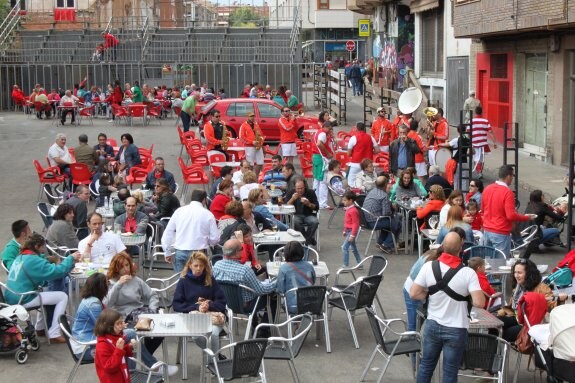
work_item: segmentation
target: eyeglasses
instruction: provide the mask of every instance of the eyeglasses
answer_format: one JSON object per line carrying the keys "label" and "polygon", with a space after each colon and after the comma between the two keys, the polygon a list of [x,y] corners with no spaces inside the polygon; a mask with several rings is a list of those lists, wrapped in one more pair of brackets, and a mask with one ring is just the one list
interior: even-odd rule
{"label": "eyeglasses", "polygon": [[527,264],[528,260],[524,258],[518,258],[516,262],[516,264]]}

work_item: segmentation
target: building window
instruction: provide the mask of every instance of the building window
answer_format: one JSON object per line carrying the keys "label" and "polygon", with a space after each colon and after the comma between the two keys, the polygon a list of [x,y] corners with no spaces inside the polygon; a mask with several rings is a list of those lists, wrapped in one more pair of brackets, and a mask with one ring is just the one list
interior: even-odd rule
{"label": "building window", "polygon": [[317,5],[317,9],[329,9],[329,0],[318,0]]}
{"label": "building window", "polygon": [[421,62],[422,74],[425,76],[442,74],[444,65],[444,46],[443,42],[444,28],[443,8],[435,8],[435,9],[421,13]]}
{"label": "building window", "polygon": [[507,70],[508,67],[507,62],[507,54],[491,54],[490,57],[491,79],[507,79],[508,75]]}
{"label": "building window", "polygon": [[56,0],[56,8],[75,8],[75,0]]}

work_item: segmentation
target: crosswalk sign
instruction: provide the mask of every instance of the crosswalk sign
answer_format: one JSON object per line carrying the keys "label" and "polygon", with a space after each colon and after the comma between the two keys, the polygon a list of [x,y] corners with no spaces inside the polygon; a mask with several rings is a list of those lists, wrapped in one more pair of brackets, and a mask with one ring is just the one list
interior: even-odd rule
{"label": "crosswalk sign", "polygon": [[358,35],[361,37],[369,37],[370,35],[370,20],[368,19],[359,19],[358,24]]}

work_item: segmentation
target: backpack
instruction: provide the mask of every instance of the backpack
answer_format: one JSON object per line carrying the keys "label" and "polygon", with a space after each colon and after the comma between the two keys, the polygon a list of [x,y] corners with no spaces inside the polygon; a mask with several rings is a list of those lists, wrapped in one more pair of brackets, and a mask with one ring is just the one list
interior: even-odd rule
{"label": "backpack", "polygon": [[568,267],[564,267],[559,269],[548,276],[542,281],[548,285],[553,285],[559,289],[567,287],[571,285],[573,281],[573,274],[572,270]]}

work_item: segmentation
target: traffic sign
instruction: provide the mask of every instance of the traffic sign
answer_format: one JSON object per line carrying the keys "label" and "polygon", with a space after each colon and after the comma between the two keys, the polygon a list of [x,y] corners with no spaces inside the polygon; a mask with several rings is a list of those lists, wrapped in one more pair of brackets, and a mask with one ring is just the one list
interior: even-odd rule
{"label": "traffic sign", "polygon": [[347,51],[352,52],[355,50],[356,46],[354,41],[352,40],[348,40],[346,43],[346,47]]}
{"label": "traffic sign", "polygon": [[358,22],[358,35],[361,37],[369,37],[370,35],[370,20],[368,19],[360,19]]}

